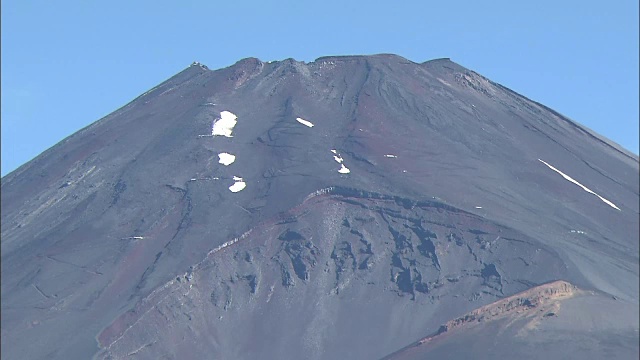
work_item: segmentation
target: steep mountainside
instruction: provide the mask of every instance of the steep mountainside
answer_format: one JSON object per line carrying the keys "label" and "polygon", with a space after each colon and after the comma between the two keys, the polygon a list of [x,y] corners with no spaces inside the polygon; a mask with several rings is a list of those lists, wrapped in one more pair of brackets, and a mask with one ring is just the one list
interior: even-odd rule
{"label": "steep mountainside", "polygon": [[[495,356],[530,354],[519,327],[535,333],[536,346],[545,346],[562,337],[565,348],[578,348],[583,358],[601,358],[603,345],[612,344],[610,356],[623,358],[638,353],[639,245],[639,157],[561,115],[445,58],[418,64],[394,55],[324,57],[308,64],[290,60],[267,63],[251,58],[214,72],[198,62],[121,108],[66,139],[2,179],[2,357],[9,359],[129,358],[322,359],[424,358],[452,354],[461,359],[475,356],[460,349],[482,348],[499,333]],[[555,300],[554,316],[541,316],[531,331],[529,309],[461,326],[417,347],[404,348],[463,316],[558,280],[577,295]],[[583,317],[601,313],[585,333]],[[548,358],[567,358],[562,351],[549,350]],[[604,320],[610,312],[617,319],[612,327]]]}

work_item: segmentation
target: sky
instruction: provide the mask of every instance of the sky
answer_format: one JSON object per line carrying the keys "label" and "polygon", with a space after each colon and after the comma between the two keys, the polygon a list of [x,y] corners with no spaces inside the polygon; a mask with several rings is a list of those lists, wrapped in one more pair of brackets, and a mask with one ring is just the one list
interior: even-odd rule
{"label": "sky", "polygon": [[1,175],[5,175],[78,130],[116,110],[134,98],[197,61],[213,69],[229,66],[245,57],[256,57],[264,61],[281,60],[288,58],[309,62],[326,55],[394,53],[416,62],[446,57],[565,115],[638,154],[639,110],[639,5],[637,0],[599,1],[586,0],[488,1],[375,1],[346,0],[300,1],[237,0],[233,1],[86,1],[2,0],[1,5]]}

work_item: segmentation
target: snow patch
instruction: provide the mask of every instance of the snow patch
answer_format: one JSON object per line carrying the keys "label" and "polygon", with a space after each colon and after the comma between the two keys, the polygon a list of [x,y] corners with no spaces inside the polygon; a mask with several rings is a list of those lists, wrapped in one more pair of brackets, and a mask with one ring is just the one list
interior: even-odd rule
{"label": "snow patch", "polygon": [[343,164],[341,164],[341,168],[337,171],[342,174],[346,174],[350,173],[350,170]]}
{"label": "snow patch", "polygon": [[333,154],[337,154],[337,150],[333,149],[331,150],[330,150]]}
{"label": "snow patch", "polygon": [[563,173],[562,172],[546,162],[540,159],[537,159],[541,162],[547,166],[551,169],[558,173],[562,176],[567,180],[575,184],[583,189],[583,190],[596,196],[602,201],[608,205],[620,211],[622,210],[615,205],[615,204],[597,194],[583,185],[569,176]]}
{"label": "snow patch", "polygon": [[218,136],[233,137],[232,132],[237,122],[237,116],[229,111],[222,111],[220,114],[220,119],[214,121],[212,125],[212,136]]}
{"label": "snow patch", "polygon": [[577,230],[570,230],[571,233],[583,234],[587,234],[586,233],[585,231]]}
{"label": "snow patch", "polygon": [[335,161],[339,164],[341,164],[341,168],[337,171],[342,174],[346,174],[350,173],[350,171],[344,164],[344,160],[338,152],[334,149],[332,149],[331,152],[336,155],[333,156],[333,157]]}
{"label": "snow patch", "polygon": [[227,166],[231,164],[235,161],[236,156],[225,152],[218,154],[219,159],[219,163],[224,165]]}
{"label": "snow patch", "polygon": [[234,179],[235,183],[229,187],[229,190],[234,193],[236,193],[242,190],[246,187],[246,183],[244,182],[243,178],[235,176],[233,176],[233,181]]}
{"label": "snow patch", "polygon": [[122,240],[142,240],[146,238],[142,236],[132,236],[128,237],[122,238]]}
{"label": "snow patch", "polygon": [[344,164],[344,159],[340,156],[342,155],[338,154],[336,150],[331,150],[331,152],[335,154],[333,157],[335,161],[339,164],[341,164],[341,168],[337,171],[342,174],[346,174],[350,173],[350,169],[347,168]]}
{"label": "snow patch", "polygon": [[334,159],[337,163],[342,164],[344,160],[343,159],[337,152],[331,151],[335,154],[337,154],[333,156]]}
{"label": "snow patch", "polygon": [[480,206],[475,206],[475,209],[482,209],[482,207]]}
{"label": "snow patch", "polygon": [[237,182],[230,186],[229,189],[231,192],[236,193],[242,190],[246,187],[246,183],[241,181],[242,182]]}
{"label": "snow patch", "polygon": [[392,154],[388,154],[384,155],[386,158],[397,158],[397,156]]}
{"label": "snow patch", "polygon": [[309,121],[303,119],[299,117],[295,119],[300,123],[310,128],[314,126],[314,124]]}

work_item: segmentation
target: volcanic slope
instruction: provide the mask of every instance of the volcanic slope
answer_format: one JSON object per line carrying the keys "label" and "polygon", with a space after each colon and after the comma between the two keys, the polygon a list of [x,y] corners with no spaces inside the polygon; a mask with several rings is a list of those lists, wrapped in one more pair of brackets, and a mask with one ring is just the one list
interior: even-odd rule
{"label": "volcanic slope", "polygon": [[[439,330],[441,325],[544,284],[563,281],[578,295],[556,300],[561,309],[531,326],[540,347],[560,333],[564,343],[584,350],[585,358],[600,358],[602,342],[591,340],[616,338],[622,345],[610,347],[613,358],[638,352],[639,244],[639,157],[558,113],[445,58],[419,64],[394,55],[321,57],[310,64],[289,60],[265,63],[251,57],[215,72],[197,62],[110,115],[77,132],[2,179],[2,324],[2,359],[136,358],[313,359],[368,359],[409,354],[397,351]],[[479,349],[496,335],[483,329],[500,329],[501,346],[527,350],[517,329],[529,315],[508,312],[476,326],[464,325],[419,348],[426,354],[476,341]],[[599,319],[616,318],[615,327],[604,321],[590,321],[588,331],[575,332],[594,311]],[[551,351],[546,358],[565,358],[564,353]]]}

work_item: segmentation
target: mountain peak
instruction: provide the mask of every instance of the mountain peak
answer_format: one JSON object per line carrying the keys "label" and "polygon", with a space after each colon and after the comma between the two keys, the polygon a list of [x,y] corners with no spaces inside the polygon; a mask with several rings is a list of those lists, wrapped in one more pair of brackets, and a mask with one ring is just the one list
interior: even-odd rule
{"label": "mountain peak", "polygon": [[387,53],[380,53],[382,54],[360,55],[343,55],[323,56],[316,59],[315,62],[322,61],[347,61],[354,60],[371,59],[375,59],[399,61],[410,61],[405,58],[399,55]]}
{"label": "mountain peak", "polygon": [[[198,61],[104,118],[82,129],[2,179],[1,243],[2,247],[2,344],[2,358],[158,359],[169,354],[176,358],[288,359],[381,358],[437,331],[442,323],[447,330],[418,347],[417,359],[423,351],[443,357],[453,348],[462,352],[458,359],[479,358],[472,350],[499,346],[513,352],[492,358],[519,357],[532,346],[523,341],[536,333],[536,347],[572,344],[588,358],[637,357],[638,249],[638,164],[561,115],[445,58],[419,63],[391,54],[321,57],[309,63],[288,59],[271,63],[248,57],[222,69],[210,70]],[[549,296],[576,286],[576,296],[557,298]],[[600,342],[616,338],[615,348]],[[589,321],[595,313],[603,314],[601,321]]]}
{"label": "mountain peak", "polygon": [[197,66],[205,70],[209,70],[209,69],[206,65],[199,63],[201,62],[195,61],[190,65],[192,67]]}

